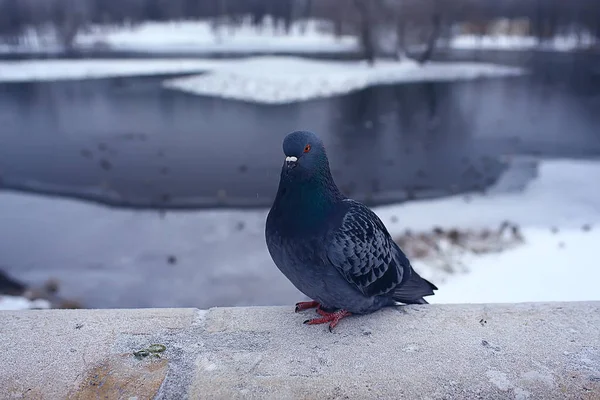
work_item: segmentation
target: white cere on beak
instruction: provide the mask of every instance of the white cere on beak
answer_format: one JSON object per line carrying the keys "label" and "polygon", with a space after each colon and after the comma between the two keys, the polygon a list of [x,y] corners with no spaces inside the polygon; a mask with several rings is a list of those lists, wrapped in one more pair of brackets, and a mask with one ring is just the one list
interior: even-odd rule
{"label": "white cere on beak", "polygon": [[287,161],[285,162],[295,162],[297,161],[297,157],[293,156],[287,156],[285,160]]}

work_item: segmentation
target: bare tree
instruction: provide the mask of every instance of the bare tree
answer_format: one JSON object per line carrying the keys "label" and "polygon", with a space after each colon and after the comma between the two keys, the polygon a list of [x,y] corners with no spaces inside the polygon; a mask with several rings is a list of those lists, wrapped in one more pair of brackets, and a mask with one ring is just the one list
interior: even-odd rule
{"label": "bare tree", "polygon": [[[432,56],[441,33],[442,29],[442,14],[443,10],[436,0],[388,0],[384,2],[384,14],[388,16],[387,22],[390,26],[390,31],[394,33],[395,37],[395,55],[396,59],[412,58],[421,63],[428,61]],[[408,50],[409,42],[419,47],[424,46],[424,50],[416,56],[411,56]]]}
{"label": "bare tree", "polygon": [[377,7],[380,5],[378,0],[354,0],[354,4],[358,12],[359,20],[359,35],[364,57],[372,66],[374,64],[377,53],[374,31],[376,24],[375,16]]}
{"label": "bare tree", "polygon": [[416,57],[416,61],[420,64],[422,64],[430,60],[432,56],[442,29],[442,19],[441,12],[434,2],[434,8],[431,15],[431,31],[427,40],[425,49],[420,55]]}
{"label": "bare tree", "polygon": [[[52,26],[66,49],[71,48],[79,32],[91,24],[124,25],[146,21],[165,21],[186,18],[200,18],[235,27],[247,16],[251,16],[254,25],[261,28],[266,16],[271,16],[282,31],[288,32],[294,21],[308,17],[331,21],[336,35],[353,34],[359,39],[364,57],[372,64],[377,56],[392,53],[401,58],[417,45],[426,49],[414,58],[423,63],[431,58],[439,39],[450,25],[470,26],[475,34],[487,34],[491,25],[501,17],[530,25],[529,31],[542,41],[564,34],[577,34],[581,39],[590,34],[600,41],[600,0],[365,0],[115,0],[0,0],[0,40],[17,44],[27,37],[26,33]],[[391,50],[385,47],[395,40]]]}
{"label": "bare tree", "polygon": [[53,13],[52,17],[55,22],[55,26],[57,37],[63,47],[67,51],[71,51],[77,34],[90,20],[90,15],[92,8],[92,3],[78,0],[54,0],[53,5]]}

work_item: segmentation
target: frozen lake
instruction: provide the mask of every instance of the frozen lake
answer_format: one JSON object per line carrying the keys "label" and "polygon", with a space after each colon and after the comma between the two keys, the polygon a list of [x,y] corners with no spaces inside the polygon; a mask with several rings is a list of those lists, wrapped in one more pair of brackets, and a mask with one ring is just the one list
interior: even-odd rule
{"label": "frozen lake", "polygon": [[[562,54],[547,68],[538,58],[524,64],[533,69],[529,75],[446,82],[420,82],[374,86],[347,94],[281,105],[261,104],[191,94],[163,87],[164,76],[129,77],[59,81],[0,83],[0,140],[0,181],[6,187],[85,198],[113,205],[154,208],[176,208],[268,206],[273,199],[282,158],[281,141],[285,134],[296,129],[310,129],[320,134],[328,146],[334,176],[347,193],[370,204],[384,204],[412,198],[434,197],[487,188],[504,169],[501,156],[527,154],[550,156],[586,157],[600,154],[600,80],[597,59],[566,63]],[[486,61],[515,62],[509,52],[501,56],[488,52]],[[470,59],[481,58],[467,52],[455,52],[455,58]]]}

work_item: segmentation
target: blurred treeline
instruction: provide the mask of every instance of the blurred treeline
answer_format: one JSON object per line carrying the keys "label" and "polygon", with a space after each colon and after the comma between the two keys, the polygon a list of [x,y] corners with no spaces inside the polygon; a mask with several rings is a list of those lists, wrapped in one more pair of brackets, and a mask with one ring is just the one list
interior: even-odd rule
{"label": "blurred treeline", "polygon": [[252,24],[259,29],[268,15],[284,35],[294,22],[309,19],[318,19],[331,22],[330,27],[337,35],[350,34],[359,37],[366,58],[373,58],[379,52],[393,47],[398,54],[404,53],[406,46],[418,44],[425,45],[425,52],[441,37],[462,33],[484,35],[498,29],[498,20],[504,20],[503,30],[509,33],[538,37],[540,43],[559,35],[585,35],[600,41],[600,0],[0,0],[0,41],[11,44],[22,44],[33,32],[42,33],[51,29],[62,46],[68,50],[78,34],[93,25],[116,26],[132,25],[149,21],[166,21],[193,19],[210,21],[214,27],[225,26],[235,27],[243,22]]}

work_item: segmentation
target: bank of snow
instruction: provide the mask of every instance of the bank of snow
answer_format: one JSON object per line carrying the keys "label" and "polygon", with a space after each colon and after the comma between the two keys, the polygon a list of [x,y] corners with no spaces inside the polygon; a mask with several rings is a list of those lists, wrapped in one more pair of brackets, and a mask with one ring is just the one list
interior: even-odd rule
{"label": "bank of snow", "polygon": [[571,51],[589,48],[597,44],[595,38],[589,34],[578,35],[565,35],[547,39],[540,43],[536,37],[529,36],[507,35],[459,35],[450,39],[448,45],[452,48],[464,50],[478,49],[481,50],[530,50],[537,49],[549,51]]}
{"label": "bank of snow", "polygon": [[[63,296],[83,301],[87,307],[150,307],[191,306],[205,308],[217,305],[288,305],[304,298],[283,276],[272,263],[264,241],[265,210],[174,212],[162,217],[155,212],[112,209],[77,201],[3,192],[0,196],[0,262],[10,274],[23,281],[40,283],[55,277],[60,283]],[[593,252],[600,241],[600,190],[596,184],[600,179],[600,162],[560,160],[540,162],[537,177],[521,192],[455,197],[380,207],[375,210],[393,235],[398,235],[409,229],[414,232],[428,231],[437,226],[447,229],[496,228],[504,220],[519,224],[525,243],[497,254],[460,256],[468,271],[451,274],[440,270],[436,265],[415,261],[415,267],[422,275],[431,279],[440,287],[438,294],[430,298],[431,302],[452,302],[574,300],[600,300],[597,284],[600,274]]]}
{"label": "bank of snow", "polygon": [[[294,21],[286,33],[281,25],[276,25],[271,17],[267,16],[259,26],[252,25],[250,18],[246,17],[237,25],[216,25],[208,21],[187,20],[164,22],[147,22],[130,26],[93,25],[77,33],[72,46],[77,50],[122,51],[159,54],[187,53],[196,55],[213,53],[230,54],[274,53],[302,54],[307,53],[333,53],[356,52],[359,48],[358,39],[353,36],[334,37],[332,22],[313,19]],[[58,36],[52,27],[41,31],[29,29],[25,31],[18,46],[0,43],[0,53],[60,53],[64,51]]]}
{"label": "bank of snow", "polygon": [[355,51],[359,49],[358,40],[352,36],[343,36],[338,38],[333,35],[333,26],[330,22],[315,20],[305,20],[293,22],[287,33],[274,23],[268,16],[260,27],[252,26],[248,17],[239,26],[211,26],[210,22],[200,21],[147,22],[130,28],[125,27],[109,29],[97,25],[87,32],[78,35],[75,44],[79,48],[108,48],[114,50],[120,50],[146,52],[163,52],[224,53],[237,54],[278,52],[279,53],[331,53]]}

